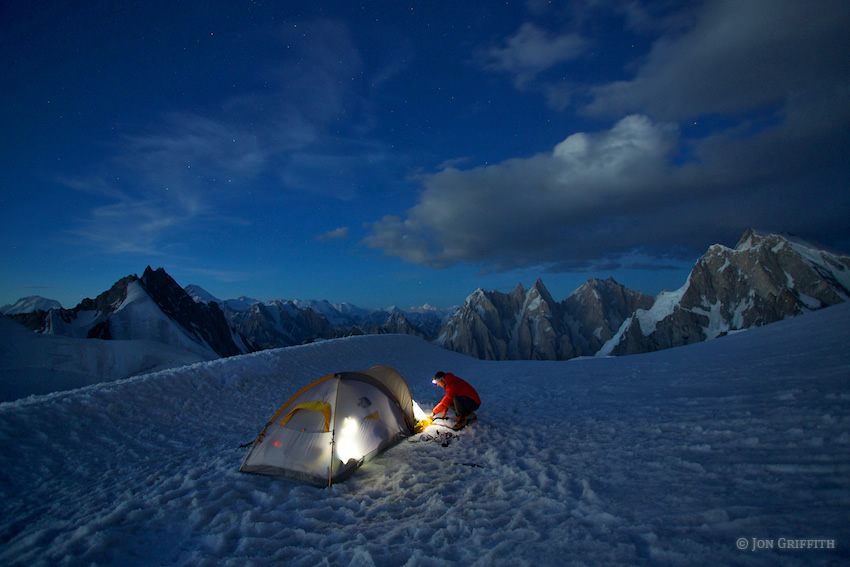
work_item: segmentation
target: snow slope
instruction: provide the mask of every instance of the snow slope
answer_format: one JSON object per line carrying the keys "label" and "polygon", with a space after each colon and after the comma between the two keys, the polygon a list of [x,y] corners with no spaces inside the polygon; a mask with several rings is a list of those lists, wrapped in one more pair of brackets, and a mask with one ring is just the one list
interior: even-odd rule
{"label": "snow slope", "polygon": [[[829,565],[850,563],[850,352],[850,303],[712,341],[638,356],[580,359],[564,362],[486,362],[440,349],[408,335],[362,336],[218,360],[66,392],[0,404],[0,542],[0,565],[21,565],[350,565]],[[236,472],[245,452],[238,444],[251,441],[276,409],[308,381],[334,371],[363,369],[376,364],[392,365],[405,376],[423,408],[437,402],[441,391],[428,380],[435,370],[452,371],[474,383],[483,400],[479,419],[447,447],[431,441],[401,442],[333,488],[320,489],[286,480]],[[788,549],[802,540],[820,548]]]}
{"label": "snow slope", "polygon": [[215,353],[204,355],[183,348],[172,346],[149,340],[111,340],[85,339],[34,333],[10,319],[0,315],[0,402],[13,400],[27,396],[77,388],[98,383],[217,358]]}

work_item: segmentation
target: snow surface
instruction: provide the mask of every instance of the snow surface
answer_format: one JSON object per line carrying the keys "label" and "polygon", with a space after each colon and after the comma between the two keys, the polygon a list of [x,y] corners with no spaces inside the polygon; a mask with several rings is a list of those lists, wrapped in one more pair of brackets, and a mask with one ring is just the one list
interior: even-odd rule
{"label": "snow surface", "polygon": [[84,339],[46,334],[33,333],[13,320],[0,316],[0,402],[13,400],[34,394],[45,394],[62,390],[69,390],[126,377],[219,358],[214,352],[205,356],[187,349],[167,345],[149,340],[114,340]]}
{"label": "snow surface", "polygon": [[[0,404],[0,502],[0,565],[290,565],[294,566],[341,565],[829,565],[850,563],[850,370],[850,303],[715,340],[643,355],[614,358],[583,358],[565,362],[479,361],[403,335],[361,336],[223,359],[95,386]],[[478,419],[446,447],[424,438],[396,445],[340,484],[322,489],[282,479],[236,472],[246,451],[238,444],[251,441],[270,417],[297,389],[330,372],[367,368],[380,363],[399,369],[423,408],[438,402],[441,391],[429,382],[435,370],[451,371],[472,382],[484,399]],[[788,541],[811,540],[825,549],[788,549]]]}

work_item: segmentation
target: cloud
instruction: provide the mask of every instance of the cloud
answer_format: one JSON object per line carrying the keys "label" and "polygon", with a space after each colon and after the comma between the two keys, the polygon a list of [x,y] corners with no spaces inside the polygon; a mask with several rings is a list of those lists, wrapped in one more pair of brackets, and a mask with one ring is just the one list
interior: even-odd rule
{"label": "cloud", "polygon": [[75,239],[79,239],[107,254],[133,254],[149,256],[155,256],[163,254],[158,246],[161,235],[168,233],[176,227],[185,226],[191,219],[188,213],[155,199],[148,200],[125,198],[121,202],[108,204],[93,208],[89,217],[80,219],[76,227],[67,231],[69,235]]}
{"label": "cloud", "polygon": [[90,174],[84,177],[62,178],[60,182],[80,193],[98,197],[97,201],[86,214],[78,218],[68,233],[88,246],[109,254],[162,255],[175,241],[189,233],[201,234],[223,226],[248,224],[247,220],[234,216],[222,205],[233,201],[238,189],[249,183],[265,170],[269,156],[255,136],[225,121],[186,113],[172,113],[165,116],[155,131],[125,136],[116,148],[116,153],[103,163],[93,166]]}
{"label": "cloud", "polygon": [[349,234],[349,227],[340,227],[335,229],[334,229],[318,235],[316,237],[318,241],[323,242],[335,240],[342,240],[347,238]]}
{"label": "cloud", "polygon": [[670,175],[669,161],[678,141],[677,129],[667,124],[654,124],[644,116],[632,115],[623,119],[608,131],[572,134],[548,153],[465,171],[449,168],[425,178],[419,203],[408,211],[406,218],[388,216],[374,223],[363,244],[413,263],[437,267],[446,267],[460,262],[479,263],[501,270],[539,263],[562,262],[568,257],[584,263],[608,251],[625,252],[636,246],[636,239],[611,248],[612,238],[638,209],[650,207],[665,187],[657,183]]}
{"label": "cloud", "polygon": [[[80,176],[65,175],[59,182],[81,194],[99,197],[69,232],[88,246],[110,253],[162,254],[187,234],[202,235],[220,225],[248,225],[248,217],[240,217],[240,203],[278,203],[281,196],[354,198],[359,189],[358,176],[388,159],[384,146],[369,139],[372,111],[367,100],[357,94],[352,78],[360,76],[364,65],[346,24],[326,19],[279,27],[273,35],[259,38],[269,59],[246,80],[247,90],[223,97],[215,106],[198,111],[168,111],[114,142],[111,154]],[[386,77],[400,66],[397,62],[382,72]]]}
{"label": "cloud", "polygon": [[[570,61],[590,48],[581,34],[555,35],[527,22],[501,45],[483,52],[482,59],[488,69],[511,74],[517,88],[539,90],[551,107],[563,111],[573,106],[588,116],[617,121],[611,129],[571,134],[549,152],[469,170],[447,167],[425,178],[418,203],[403,215],[390,215],[374,223],[363,244],[413,263],[439,268],[465,262],[493,271],[528,266],[561,271],[628,265],[636,269],[665,268],[684,258],[693,258],[714,242],[734,243],[744,229],[753,226],[846,240],[850,210],[846,148],[850,143],[850,34],[850,4],[833,0],[811,5],[788,0],[756,0],[742,4],[728,0],[709,0],[698,5],[672,9],[625,1],[614,6],[632,32],[657,36],[644,57],[626,62],[622,70],[632,78],[591,85],[550,79],[553,69],[568,70]],[[572,20],[576,30],[591,22],[589,12]],[[698,121],[708,127],[692,127]]]}
{"label": "cloud", "polygon": [[114,164],[144,175],[147,183],[166,186],[170,183],[180,185],[204,178],[251,178],[266,168],[269,158],[269,151],[254,132],[248,131],[224,117],[209,117],[186,112],[166,114],[156,126],[156,131],[125,136],[122,145],[114,159]]}
{"label": "cloud", "polygon": [[591,101],[584,110],[595,116],[620,116],[624,113],[642,112],[660,120],[678,120],[714,114],[735,115],[768,105],[782,104],[795,93],[846,82],[850,65],[846,54],[850,49],[850,37],[846,32],[850,19],[850,5],[840,0],[809,4],[791,0],[753,0],[743,3],[732,0],[709,0],[696,15],[695,23],[683,32],[668,33],[658,39],[632,79],[598,85],[590,89]]}
{"label": "cloud", "polygon": [[523,87],[540,73],[560,63],[577,58],[587,49],[588,42],[578,34],[568,34],[552,35],[534,24],[526,21],[515,34],[506,40],[505,45],[491,48],[480,53],[480,57],[486,67],[492,70],[506,72],[514,76],[516,86]]}
{"label": "cloud", "polygon": [[608,130],[574,133],[546,153],[468,170],[448,168],[423,178],[424,188],[416,205],[403,216],[391,215],[373,223],[362,244],[415,264],[438,268],[461,264],[477,265],[484,271],[505,271],[528,266],[547,271],[572,271],[622,267],[666,269],[679,262],[692,260],[716,242],[734,244],[746,228],[757,226],[772,230],[840,236],[847,233],[850,198],[843,189],[849,180],[842,156],[849,142],[846,129],[837,133],[815,130],[803,136],[788,123],[746,135],[723,133],[693,143],[693,160],[681,163],[680,151],[685,142],[675,124],[654,122],[644,115],[628,115]]}

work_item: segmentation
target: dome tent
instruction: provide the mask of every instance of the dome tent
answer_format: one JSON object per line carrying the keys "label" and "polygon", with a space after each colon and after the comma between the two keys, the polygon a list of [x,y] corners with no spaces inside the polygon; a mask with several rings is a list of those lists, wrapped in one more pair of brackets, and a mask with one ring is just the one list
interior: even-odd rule
{"label": "dome tent", "polygon": [[360,466],[387,448],[413,433],[414,423],[413,402],[408,385],[397,371],[387,366],[376,366],[367,370],[332,374],[319,379],[300,390],[274,414],[252,445],[239,470],[248,473],[286,476],[320,486],[329,486],[348,477]]}

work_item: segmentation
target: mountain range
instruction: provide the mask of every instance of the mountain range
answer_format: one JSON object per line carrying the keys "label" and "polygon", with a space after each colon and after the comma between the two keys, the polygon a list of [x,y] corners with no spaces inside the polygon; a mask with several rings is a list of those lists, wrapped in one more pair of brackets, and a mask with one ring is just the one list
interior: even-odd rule
{"label": "mountain range", "polygon": [[[577,357],[635,354],[695,343],[850,300],[850,258],[784,235],[764,234],[748,230],[734,249],[715,244],[697,262],[682,288],[653,297],[628,288],[611,279],[591,279],[562,301],[555,301],[539,278],[528,291],[521,284],[509,293],[479,289],[469,295],[461,307],[443,311],[431,308],[366,310],[350,304],[313,300],[276,300],[264,302],[246,297],[220,300],[194,284],[183,288],[162,269],[147,268],[141,277],[132,274],[118,281],[109,290],[70,309],[59,308],[54,301],[32,296],[2,309],[5,314],[39,335],[81,340],[132,341],[163,345],[159,358],[147,350],[131,364],[103,365],[101,378],[114,379],[187,362],[187,357],[200,361],[350,335],[396,333],[415,335],[450,350],[487,360],[566,360]],[[87,376],[85,384],[98,377]]]}
{"label": "mountain range", "polygon": [[520,283],[510,294],[479,289],[469,296],[461,307],[444,325],[436,342],[445,348],[487,360],[563,360],[595,354],[617,331],[625,320],[638,309],[651,307],[654,298],[638,291],[633,291],[610,278],[606,280],[590,279],[562,302],[555,302],[540,278],[527,292]]}
{"label": "mountain range", "polygon": [[243,337],[254,351],[307,343],[319,339],[328,339],[361,334],[383,334],[394,333],[407,334],[430,340],[437,335],[445,319],[451,311],[425,307],[403,311],[395,307],[382,310],[365,310],[349,303],[331,303],[325,300],[275,300],[264,302],[246,297],[230,300],[220,300],[196,285],[188,285],[185,290],[196,302],[209,305],[216,304],[221,307],[232,329]]}
{"label": "mountain range", "polygon": [[719,245],[712,246],[693,268],[686,283],[677,291],[660,293],[650,309],[639,309],[625,321],[615,336],[601,350],[599,354],[625,355],[654,351],[698,342],[719,337],[725,334],[771,323],[850,300],[850,256],[820,249],[794,237],[772,234],[762,234],[749,230],[742,237],[734,249]]}
{"label": "mountain range", "polygon": [[484,359],[497,360],[515,359],[564,360],[581,356],[624,355],[655,351],[716,338],[728,333],[766,324],[850,300],[850,257],[818,248],[793,237],[747,230],[734,249],[715,244],[697,261],[684,286],[673,292],[663,292],[656,298],[629,289],[612,280],[589,280],[562,302],[555,302],[539,279],[529,291],[520,285],[509,294],[493,291],[475,290],[444,326],[436,342],[443,347]]}

